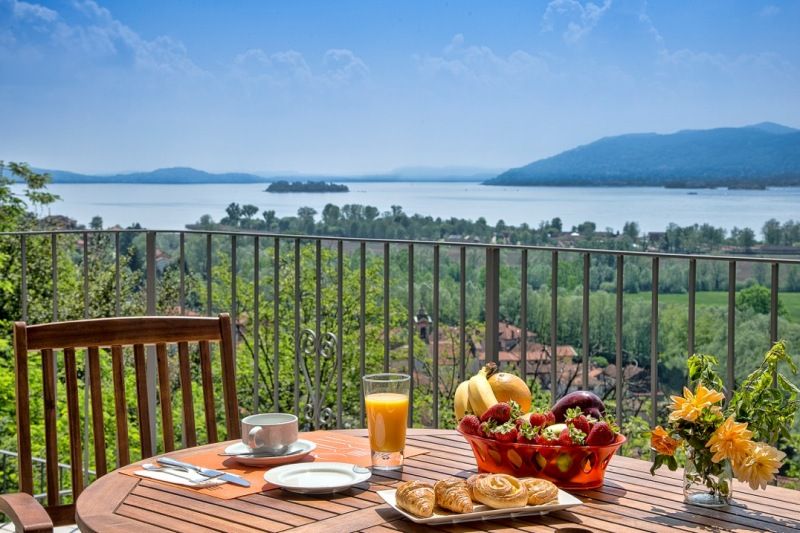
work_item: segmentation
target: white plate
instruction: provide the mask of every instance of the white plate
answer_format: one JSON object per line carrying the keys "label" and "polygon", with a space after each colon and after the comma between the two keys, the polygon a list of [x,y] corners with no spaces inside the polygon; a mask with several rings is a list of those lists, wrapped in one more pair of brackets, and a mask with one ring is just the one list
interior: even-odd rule
{"label": "white plate", "polygon": [[478,520],[511,518],[529,515],[541,515],[556,511],[565,509],[583,504],[580,500],[570,494],[559,489],[558,500],[543,505],[519,507],[502,509],[493,509],[483,504],[475,504],[473,512],[460,514],[447,511],[437,506],[432,516],[427,518],[420,518],[409,513],[397,506],[395,497],[396,489],[378,491],[378,493],[391,507],[413,522],[425,524],[441,524],[458,523]]}
{"label": "white plate", "polygon": [[368,480],[372,475],[369,469],[348,463],[332,462],[316,462],[314,463],[302,463],[282,466],[271,469],[264,474],[265,480],[286,490],[304,494],[318,494],[331,493],[344,490],[354,485]]}
{"label": "white plate", "polygon": [[224,453],[229,454],[243,454],[231,457],[238,463],[249,466],[272,466],[295,462],[299,460],[307,455],[316,448],[316,443],[306,440],[300,439],[293,443],[285,454],[275,456],[246,455],[251,449],[241,442],[233,444],[224,449]]}

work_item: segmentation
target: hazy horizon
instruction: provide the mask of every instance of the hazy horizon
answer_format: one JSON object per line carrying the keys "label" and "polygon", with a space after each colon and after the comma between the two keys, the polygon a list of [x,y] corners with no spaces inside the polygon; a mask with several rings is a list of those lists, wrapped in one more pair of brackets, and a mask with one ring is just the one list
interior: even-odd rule
{"label": "hazy horizon", "polygon": [[4,118],[0,134],[1,158],[41,167],[93,174],[187,166],[208,171],[353,175],[384,173],[406,166],[506,169],[519,166],[610,135],[733,127],[768,121],[796,127],[800,124],[800,45],[795,22],[800,19],[800,3],[767,1],[649,3],[643,0],[554,0],[536,3],[361,2],[276,4],[248,1],[224,6],[211,2],[168,1],[148,7],[120,0],[0,0],[0,112]]}

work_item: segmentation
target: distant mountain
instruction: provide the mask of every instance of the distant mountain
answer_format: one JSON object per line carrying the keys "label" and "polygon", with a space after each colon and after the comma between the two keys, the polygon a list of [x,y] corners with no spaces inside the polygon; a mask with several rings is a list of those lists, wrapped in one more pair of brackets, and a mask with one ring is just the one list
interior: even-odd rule
{"label": "distant mountain", "polygon": [[631,185],[693,187],[756,187],[790,185],[800,185],[800,130],[773,123],[766,122],[738,128],[722,128],[706,130],[685,130],[670,134],[641,133],[608,137],[519,168],[511,169],[483,183],[490,185],[602,185],[614,186]]}
{"label": "distant mountain", "polygon": [[110,175],[89,175],[57,170],[50,170],[36,169],[40,172],[48,172],[53,178],[53,183],[129,183],[152,184],[194,184],[217,183],[263,183],[272,181],[263,177],[245,173],[227,173],[215,174],[187,167],[160,168],[149,172],[138,172]]}
{"label": "distant mountain", "polygon": [[473,167],[407,167],[383,173],[344,176],[328,175],[317,175],[292,172],[272,173],[268,172],[250,173],[211,173],[188,167],[161,168],[151,171],[96,175],[90,175],[61,170],[34,168],[36,172],[47,172],[53,177],[53,183],[88,184],[111,183],[169,184],[243,183],[267,183],[281,180],[294,181],[301,179],[314,182],[394,182],[417,181],[446,182],[481,181],[497,175],[498,170]]}
{"label": "distant mountain", "polygon": [[486,178],[495,176],[503,170],[499,168],[471,167],[472,166],[447,166],[441,167],[419,166],[409,166],[407,167],[402,167],[392,170],[388,174],[393,176],[413,178],[466,178],[471,179]]}

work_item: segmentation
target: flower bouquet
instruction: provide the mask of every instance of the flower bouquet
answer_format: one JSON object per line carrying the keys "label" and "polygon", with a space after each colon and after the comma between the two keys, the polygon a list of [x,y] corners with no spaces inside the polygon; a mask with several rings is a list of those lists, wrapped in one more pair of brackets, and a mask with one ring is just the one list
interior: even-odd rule
{"label": "flower bouquet", "polygon": [[725,506],[730,502],[732,477],[749,484],[752,489],[765,488],[779,470],[785,454],[773,446],[782,437],[789,437],[789,431],[800,403],[800,390],[778,371],[778,365],[784,362],[794,375],[797,369],[786,351],[783,341],[774,344],[758,368],[746,378],[730,396],[730,401],[724,406],[723,382],[714,369],[718,363],[714,357],[706,355],[694,355],[688,359],[689,380],[695,392],[684,386],[683,396],[672,396],[671,410],[666,427],[657,426],[651,433],[651,446],[656,455],[651,473],[665,464],[671,470],[677,470],[676,451],[683,446],[686,458],[684,473],[684,495],[687,503],[711,507]]}

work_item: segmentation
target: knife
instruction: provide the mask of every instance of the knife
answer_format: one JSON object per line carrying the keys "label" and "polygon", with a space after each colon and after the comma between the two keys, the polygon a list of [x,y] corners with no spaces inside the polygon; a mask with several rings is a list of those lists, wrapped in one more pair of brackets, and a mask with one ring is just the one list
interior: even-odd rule
{"label": "knife", "polygon": [[181,467],[195,471],[205,476],[214,476],[218,479],[245,487],[250,487],[250,482],[240,476],[212,469],[205,468],[183,462],[167,457],[156,458],[158,463],[163,465]]}

